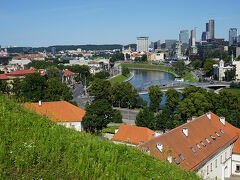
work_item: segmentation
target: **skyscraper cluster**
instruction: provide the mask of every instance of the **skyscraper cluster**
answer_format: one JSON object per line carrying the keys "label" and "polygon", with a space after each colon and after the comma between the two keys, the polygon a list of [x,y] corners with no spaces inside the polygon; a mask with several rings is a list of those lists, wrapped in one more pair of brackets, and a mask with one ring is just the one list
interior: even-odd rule
{"label": "skyscraper cluster", "polygon": [[206,31],[202,33],[201,41],[202,39],[202,41],[213,40],[215,39],[215,23],[213,19],[210,19],[209,22],[206,23]]}

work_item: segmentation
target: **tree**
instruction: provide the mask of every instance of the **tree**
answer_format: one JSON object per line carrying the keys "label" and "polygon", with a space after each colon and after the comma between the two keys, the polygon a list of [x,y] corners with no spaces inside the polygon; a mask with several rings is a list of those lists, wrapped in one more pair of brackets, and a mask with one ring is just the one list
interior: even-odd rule
{"label": "tree", "polygon": [[225,80],[227,81],[231,81],[235,79],[236,69],[235,68],[230,70],[225,71]]}
{"label": "tree", "polygon": [[183,76],[185,68],[185,64],[183,60],[179,60],[181,61],[176,61],[178,62],[174,64],[174,68],[176,73],[180,76]]}
{"label": "tree", "polygon": [[122,74],[123,76],[127,76],[130,72],[128,68],[124,66],[122,69]]}
{"label": "tree", "polygon": [[12,91],[12,93],[16,98],[20,98],[22,95],[22,82],[19,78],[15,78],[14,80],[13,78],[11,93]]}
{"label": "tree", "polygon": [[110,76],[109,72],[105,71],[100,71],[102,72],[99,72],[94,75],[94,79],[98,78],[99,79],[106,79]]}
{"label": "tree", "polygon": [[51,67],[46,68],[46,72],[47,76],[49,79],[52,78],[59,78],[60,80],[61,76],[61,75],[58,68],[54,66],[49,66]]}
{"label": "tree", "polygon": [[158,130],[172,129],[175,128],[174,121],[174,116],[173,118],[174,113],[168,108],[166,108],[161,112],[159,112],[155,118],[155,129]]}
{"label": "tree", "polygon": [[47,86],[46,83],[46,79],[45,79],[38,73],[34,73],[32,74],[26,75],[22,82],[22,94],[26,101],[37,102],[40,100],[42,100],[44,97],[44,92]]}
{"label": "tree", "polygon": [[151,111],[157,112],[161,101],[162,101],[163,92],[161,91],[160,87],[156,85],[153,85],[149,87],[149,91],[150,107]]}
{"label": "tree", "polygon": [[196,60],[192,62],[192,66],[193,64],[194,69],[198,69],[201,68],[202,64],[202,61],[200,60]]}
{"label": "tree", "polygon": [[85,78],[89,81],[91,77],[90,68],[86,65],[75,65],[71,66],[66,67],[71,71],[75,73],[78,73],[78,76],[75,78],[77,82],[80,82],[81,80],[82,84],[85,80]]}
{"label": "tree", "polygon": [[95,99],[103,99],[110,100],[111,92],[111,85],[109,81],[102,79],[95,79],[92,83],[89,89],[88,90],[88,91],[91,96],[95,96]]}
{"label": "tree", "polygon": [[120,111],[121,110],[115,110],[114,113],[113,122],[118,123],[122,123],[122,115]]}
{"label": "tree", "polygon": [[211,59],[207,59],[204,64],[203,66],[203,70],[205,71],[207,76],[211,76],[213,71],[213,65],[217,63],[215,61]]}
{"label": "tree", "polygon": [[86,111],[85,115],[83,118],[83,123],[86,128],[92,133],[98,132],[107,126],[108,123],[112,122],[114,116],[114,112],[112,108],[112,107],[107,100],[103,99],[93,101],[90,105],[87,104],[85,109]]}
{"label": "tree", "polygon": [[147,55],[145,53],[141,58],[142,63],[143,62],[146,62],[147,60]]}
{"label": "tree", "polygon": [[127,107],[131,108],[136,106],[136,98],[138,94],[137,95],[137,90],[134,88],[130,82],[122,82],[120,83],[118,82],[114,84],[112,88],[112,101],[114,106],[125,107],[125,108]]}
{"label": "tree", "polygon": [[211,105],[208,100],[206,96],[202,93],[200,92],[196,92],[190,94],[180,102],[177,108],[178,110],[177,115],[178,113],[178,118],[179,124],[177,124],[175,125],[180,125],[180,124],[186,122],[184,121],[191,117],[194,116],[199,116],[207,112],[208,112],[211,107]]}
{"label": "tree", "polygon": [[180,101],[180,93],[178,93],[175,89],[171,88],[167,90],[165,94],[166,95],[166,99],[165,103],[168,109],[170,109],[173,113],[176,110],[177,106]]}
{"label": "tree", "polygon": [[10,90],[10,89],[7,82],[4,80],[0,80],[0,92],[7,93],[8,94]]}
{"label": "tree", "polygon": [[130,59],[130,54],[126,53],[126,59]]}
{"label": "tree", "polygon": [[59,78],[52,78],[47,81],[47,86],[44,92],[44,101],[57,101],[62,100],[69,101],[73,99],[72,92],[71,94],[70,89],[64,82],[63,84]]}
{"label": "tree", "polygon": [[145,108],[139,112],[136,117],[136,122],[135,122],[137,126],[146,127],[150,129],[154,129],[155,125],[155,123],[154,112],[151,111],[147,108]]}

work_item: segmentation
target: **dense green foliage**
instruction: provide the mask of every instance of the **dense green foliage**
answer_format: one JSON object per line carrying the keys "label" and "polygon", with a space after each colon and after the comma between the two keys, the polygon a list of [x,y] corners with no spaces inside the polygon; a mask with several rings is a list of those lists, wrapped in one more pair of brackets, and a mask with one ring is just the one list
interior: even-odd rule
{"label": "dense green foliage", "polygon": [[207,76],[211,76],[213,73],[213,65],[216,64],[216,61],[215,61],[211,59],[208,59],[204,62],[203,69],[206,73]]}
{"label": "dense green foliage", "polygon": [[235,69],[228,70],[224,72],[225,74],[225,79],[226,81],[230,81],[234,80],[236,75],[235,76],[236,72],[236,69],[234,68]]}
{"label": "dense green foliage", "polygon": [[176,73],[180,76],[182,77],[184,75],[185,65],[184,61],[183,60],[179,60],[181,61],[178,61],[173,65]]}
{"label": "dense green foliage", "polygon": [[113,63],[117,61],[125,60],[124,59],[124,54],[122,53],[116,53],[115,55],[114,53],[110,59],[110,62]]}
{"label": "dense green foliage", "polygon": [[100,71],[102,72],[99,72],[94,75],[94,79],[98,78],[101,79],[106,79],[110,76],[109,72],[105,71]]}
{"label": "dense green foliage", "polygon": [[0,98],[0,178],[3,179],[172,179],[187,179],[191,180],[200,179],[193,173],[184,171],[168,163],[154,158],[141,152],[135,148],[122,145],[117,145],[82,132],[78,132],[74,130],[70,130],[51,121],[45,117],[36,114],[26,110],[2,96]]}
{"label": "dense green foliage", "polygon": [[109,101],[111,97],[111,85],[109,81],[102,79],[95,79],[92,83],[89,89],[88,90],[88,91],[91,96],[95,96],[95,99],[105,99]]}
{"label": "dense green foliage", "polygon": [[83,118],[83,122],[87,130],[91,132],[92,133],[97,133],[104,128],[106,128],[109,123],[113,121],[114,115],[115,115],[113,110],[111,106],[107,100],[103,99],[97,99],[99,100],[94,100],[91,104],[87,104],[85,108],[86,112],[85,116]]}
{"label": "dense green foliage", "polygon": [[144,54],[142,57],[136,57],[134,61],[139,62],[147,62],[147,55]]}
{"label": "dense green foliage", "polygon": [[154,112],[150,111],[149,108],[144,108],[143,110],[139,110],[141,111],[137,114],[135,123],[136,123],[137,126],[146,127],[148,127],[150,129],[155,129],[155,123]]}
{"label": "dense green foliage", "polygon": [[130,72],[128,68],[127,67],[123,67],[122,70],[122,74],[123,76],[127,76]]}
{"label": "dense green foliage", "polygon": [[51,78],[47,80],[38,73],[35,73],[27,75],[26,76],[22,81],[18,79],[14,79],[13,84],[12,82],[12,87],[11,91],[10,91],[15,98],[19,99],[19,97],[22,97],[22,100],[32,102],[38,102],[39,100],[46,101],[55,101],[64,100],[69,101],[73,99],[71,91],[70,93],[70,88],[65,84],[67,83],[63,83],[59,77]]}
{"label": "dense green foliage", "polygon": [[149,90],[150,107],[150,110],[156,112],[158,111],[160,103],[162,100],[163,92],[162,92],[160,87],[157,85],[153,85],[148,88]]}

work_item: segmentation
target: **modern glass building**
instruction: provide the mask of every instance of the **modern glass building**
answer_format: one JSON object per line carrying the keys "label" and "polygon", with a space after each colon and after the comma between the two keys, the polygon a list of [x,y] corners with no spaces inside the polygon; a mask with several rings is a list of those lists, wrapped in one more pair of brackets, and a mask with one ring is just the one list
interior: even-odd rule
{"label": "modern glass building", "polygon": [[237,45],[238,41],[238,32],[237,28],[230,28],[229,31],[229,46]]}
{"label": "modern glass building", "polygon": [[189,31],[187,30],[181,30],[179,36],[179,42],[180,40],[183,45],[185,42],[185,44],[189,44]]}

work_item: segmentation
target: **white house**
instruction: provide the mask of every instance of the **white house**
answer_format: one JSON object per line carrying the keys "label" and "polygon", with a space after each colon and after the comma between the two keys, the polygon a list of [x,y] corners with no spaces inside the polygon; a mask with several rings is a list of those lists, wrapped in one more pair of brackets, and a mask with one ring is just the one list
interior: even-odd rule
{"label": "white house", "polygon": [[233,126],[226,122],[224,117],[220,117],[210,112],[188,121],[184,124],[164,134],[154,138],[146,142],[138,147],[142,150],[158,158],[164,159],[181,168],[196,172],[201,177],[204,179],[219,179],[223,180],[230,177],[232,175],[240,175],[240,143],[238,139],[240,133],[240,129]]}
{"label": "white house", "polygon": [[85,110],[84,110],[65,101],[45,102],[38,101],[40,102],[38,103],[26,103],[25,102],[24,107],[34,111],[39,114],[42,115],[46,116],[53,121],[60,125],[63,125],[68,128],[73,128],[77,130],[78,131],[83,131],[83,129],[82,118],[83,118],[85,114]]}

